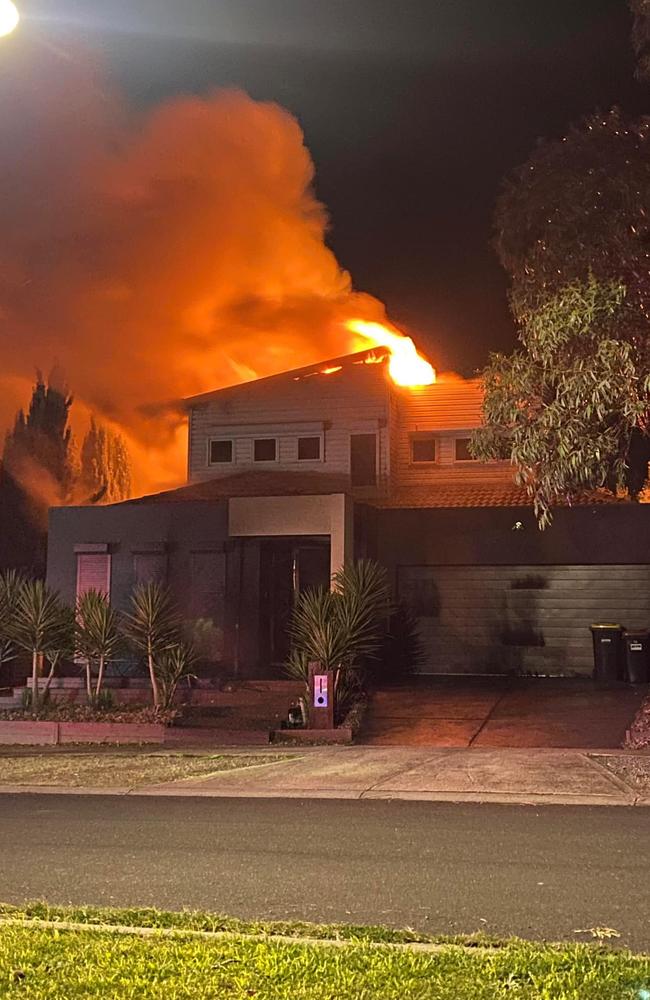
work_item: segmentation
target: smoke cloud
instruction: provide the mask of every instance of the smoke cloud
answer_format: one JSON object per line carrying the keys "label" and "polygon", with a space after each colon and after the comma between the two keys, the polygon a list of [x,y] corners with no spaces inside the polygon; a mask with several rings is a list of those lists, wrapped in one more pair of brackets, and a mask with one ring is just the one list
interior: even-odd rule
{"label": "smoke cloud", "polygon": [[44,50],[17,38],[3,45],[0,93],[0,427],[9,425],[16,408],[27,403],[35,369],[60,364],[74,393],[77,414],[91,411],[126,435],[135,458],[137,486],[147,489],[183,481],[185,436],[177,403],[181,397],[343,353],[354,345],[342,322],[352,316],[382,320],[383,305],[356,291],[325,242],[328,216],[311,189],[315,169],[296,118],[276,104],[259,102],[238,91],[218,91],[202,97],[178,97],[141,114],[131,109],[106,81],[89,53]]}

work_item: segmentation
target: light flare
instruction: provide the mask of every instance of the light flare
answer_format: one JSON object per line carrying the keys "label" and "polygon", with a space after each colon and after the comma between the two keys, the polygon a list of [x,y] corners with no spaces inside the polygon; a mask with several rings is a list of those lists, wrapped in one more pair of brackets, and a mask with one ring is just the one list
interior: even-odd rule
{"label": "light flare", "polygon": [[20,19],[19,13],[14,3],[10,0],[0,0],[0,37],[8,35],[17,27]]}
{"label": "light flare", "polygon": [[390,350],[389,373],[394,382],[399,386],[412,387],[430,385],[436,381],[436,373],[431,364],[419,354],[412,339],[377,322],[365,321],[358,318],[346,321],[346,327],[351,331],[360,335],[371,342],[375,346],[383,346]]}

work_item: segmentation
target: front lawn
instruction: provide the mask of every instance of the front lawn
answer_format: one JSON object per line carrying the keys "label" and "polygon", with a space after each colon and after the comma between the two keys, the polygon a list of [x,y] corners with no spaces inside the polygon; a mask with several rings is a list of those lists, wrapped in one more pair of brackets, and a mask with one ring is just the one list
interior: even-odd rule
{"label": "front lawn", "polygon": [[20,784],[77,787],[134,787],[205,776],[220,772],[290,759],[290,755],[250,754],[233,754],[197,755],[173,753],[42,753],[40,754],[0,756],[0,785]]}
{"label": "front lawn", "polygon": [[[223,1000],[253,997],[258,1000],[502,1000],[639,1000],[650,983],[650,959],[588,945],[549,946],[513,940],[500,946],[474,947],[446,944],[427,952],[405,945],[375,943],[372,937],[335,943],[247,938],[245,924],[225,937],[191,936],[188,930],[135,931],[125,927],[134,915],[113,910],[104,918],[122,926],[119,931],[106,925],[73,929],[0,923],[0,997],[59,1000],[104,998],[108,1000],[182,1000]],[[84,911],[70,911],[67,918],[83,922]],[[4,920],[13,918],[11,908],[3,908]]]}

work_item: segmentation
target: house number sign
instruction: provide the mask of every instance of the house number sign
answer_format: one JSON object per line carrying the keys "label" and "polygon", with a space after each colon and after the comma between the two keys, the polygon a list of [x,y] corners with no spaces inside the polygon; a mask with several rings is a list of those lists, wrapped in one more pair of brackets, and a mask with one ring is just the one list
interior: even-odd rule
{"label": "house number sign", "polygon": [[328,708],[328,678],[327,674],[314,674],[313,680],[314,682],[314,689],[313,703],[315,708]]}

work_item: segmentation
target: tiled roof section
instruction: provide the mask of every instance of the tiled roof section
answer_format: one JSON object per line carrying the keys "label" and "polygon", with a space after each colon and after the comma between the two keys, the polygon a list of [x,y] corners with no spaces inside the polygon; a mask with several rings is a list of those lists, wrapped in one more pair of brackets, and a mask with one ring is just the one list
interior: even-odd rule
{"label": "tiled roof section", "polygon": [[178,503],[191,501],[208,502],[243,496],[281,496],[344,493],[349,489],[348,477],[314,472],[297,472],[252,470],[192,484],[175,489],[126,501],[127,504]]}
{"label": "tiled roof section", "polygon": [[[493,482],[469,483],[438,483],[424,487],[408,487],[395,492],[389,497],[372,501],[373,506],[386,509],[395,508],[413,509],[418,508],[469,508],[492,507],[531,507],[532,502],[524,488],[502,480]],[[598,490],[583,495],[572,502],[571,506],[588,506],[598,504],[609,504],[622,502],[605,490]]]}

